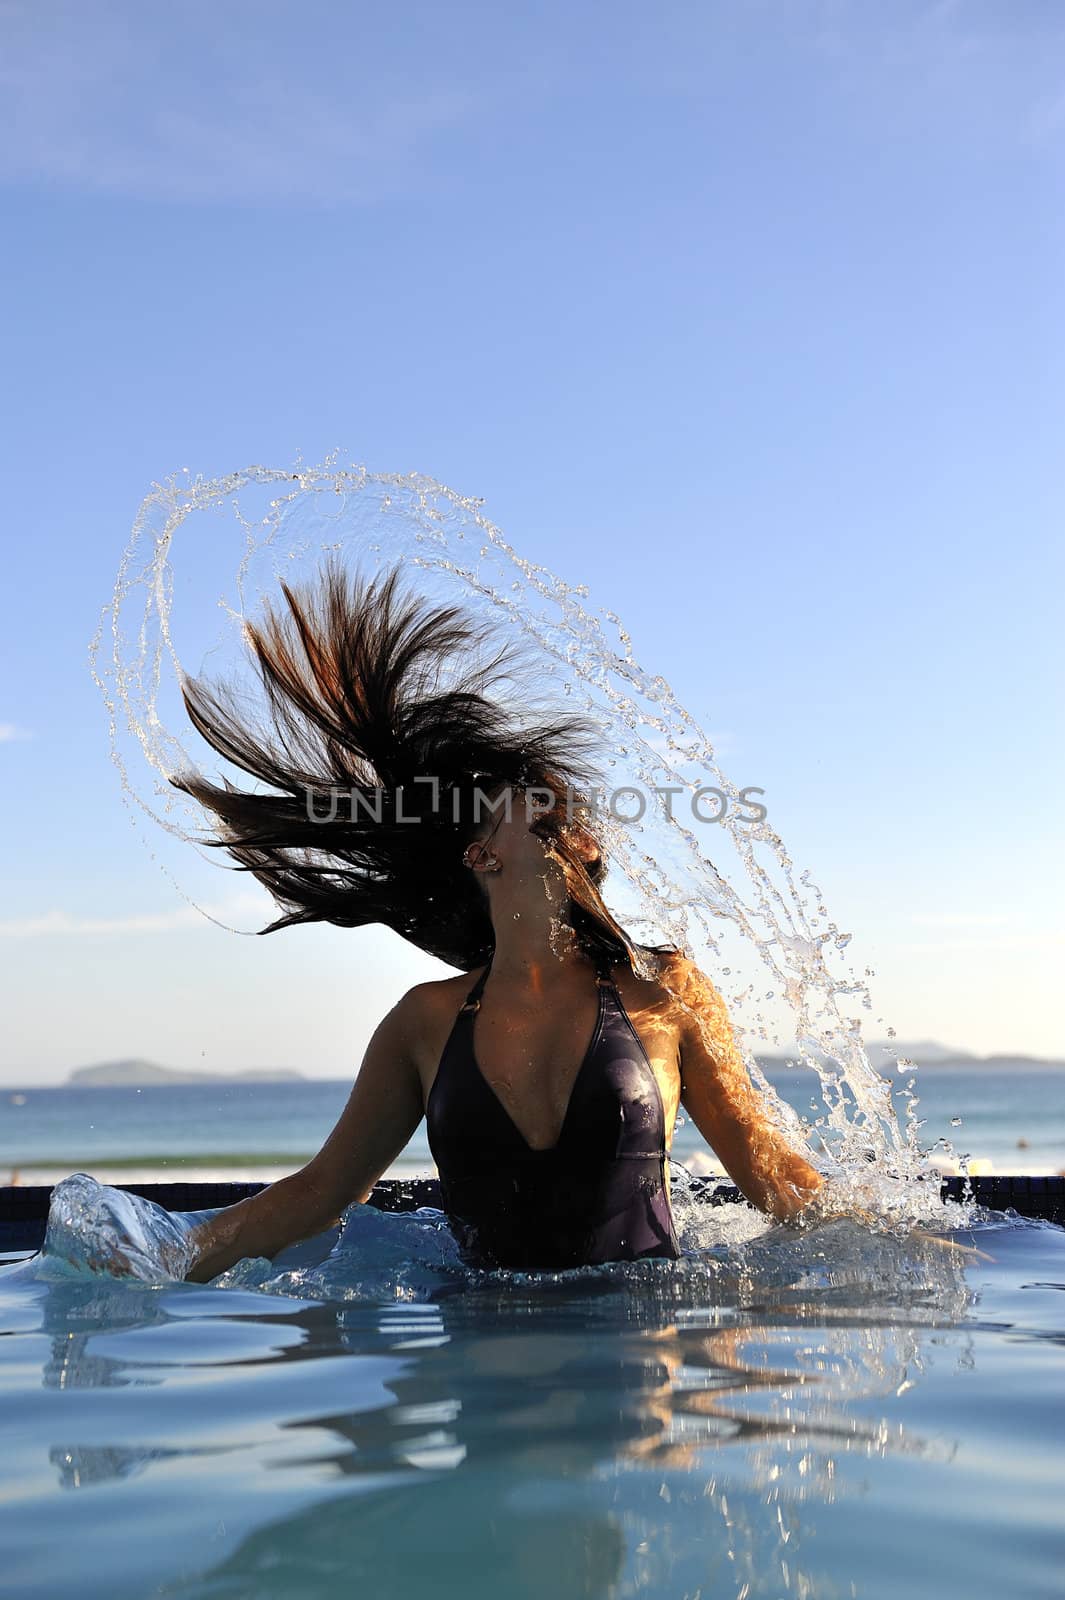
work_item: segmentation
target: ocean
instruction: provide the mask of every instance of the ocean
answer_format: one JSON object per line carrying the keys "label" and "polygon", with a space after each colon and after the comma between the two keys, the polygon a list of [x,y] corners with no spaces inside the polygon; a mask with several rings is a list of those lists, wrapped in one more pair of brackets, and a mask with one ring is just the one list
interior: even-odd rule
{"label": "ocean", "polygon": [[[899,1594],[1049,1600],[1062,1592],[1061,1344],[1065,1343],[1065,1228],[953,1205],[927,1230],[874,1231],[846,1219],[801,1231],[779,1226],[744,1206],[677,1209],[683,1258],[534,1274],[466,1271],[437,1212],[389,1215],[354,1206],[343,1227],[266,1258],[243,1260],[208,1284],[112,1276],[101,1263],[116,1192],[100,1183],[216,1176],[273,1179],[314,1154],[344,1104],[348,1085],[333,1081],[3,1090],[0,1100],[0,1178],[40,1184],[87,1171],[44,1251],[0,1260],[0,1527],[4,1591],[15,1600],[330,1600],[349,1592],[405,1600],[430,1594],[472,1600],[711,1600],[895,1600]],[[942,1135],[1003,1172],[1065,1166],[1065,1071],[943,1069],[921,1073],[922,1143]],[[676,1131],[675,1160],[697,1171],[710,1155],[688,1122]],[[775,1081],[799,1112],[809,1113],[813,1075],[791,1069]],[[429,1153],[419,1133],[392,1172],[430,1171]],[[120,1201],[143,1214],[148,1247],[163,1214],[148,1201]]]}
{"label": "ocean", "polygon": [[[777,1226],[741,1205],[707,1209],[679,1225],[684,1257],[551,1273],[463,1273],[432,1212],[390,1216],[356,1206],[340,1238],[305,1241],[274,1260],[244,1260],[209,1284],[111,1277],[96,1258],[103,1216],[84,1177],[85,1208],[52,1250],[0,1267],[0,1530],[4,1592],[14,1600],[325,1600],[356,1593],[382,1600],[497,1600],[897,1600],[898,1595],[1057,1600],[1063,1565],[1061,1414],[1065,1300],[1065,1229],[955,1206],[941,1233],[876,1233],[844,1219],[807,1231]],[[235,1132],[223,1153],[203,1137],[202,1111],[185,1114],[184,1137],[195,1158],[278,1153],[278,1125],[246,1087],[223,1102]],[[98,1152],[115,1148],[121,1103],[103,1090],[75,1103]],[[199,1089],[127,1096],[154,1107],[157,1148],[183,1131],[180,1113],[166,1126],[162,1108],[195,1105]],[[304,1105],[312,1144],[319,1131],[307,1085],[284,1085],[283,1104]],[[126,1106],[132,1144],[144,1136],[146,1111]],[[338,1085],[320,1086],[319,1115],[333,1115]],[[89,1145],[68,1145],[82,1164],[106,1170]]]}
{"label": "ocean", "polygon": [[[318,1150],[344,1106],[351,1084],[339,1079],[299,1081],[227,1082],[142,1087],[0,1088],[0,1183],[52,1184],[74,1171],[86,1171],[103,1182],[199,1181],[215,1178],[271,1181],[303,1164]],[[924,1068],[916,1076],[921,1145],[929,1147],[943,1137],[986,1172],[1055,1174],[1065,1169],[1065,1064],[1033,1069],[1028,1061],[989,1069],[955,1066]],[[780,1094],[803,1116],[816,1116],[817,1079],[807,1068],[777,1070],[771,1079]],[[673,1159],[700,1173],[718,1170],[706,1143],[689,1121],[678,1123],[673,1146]],[[423,1124],[387,1176],[403,1176],[434,1171]]]}

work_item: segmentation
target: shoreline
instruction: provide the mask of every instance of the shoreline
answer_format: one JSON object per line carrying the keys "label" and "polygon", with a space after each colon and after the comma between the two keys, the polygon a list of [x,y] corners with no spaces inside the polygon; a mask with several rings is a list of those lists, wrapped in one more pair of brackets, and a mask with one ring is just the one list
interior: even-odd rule
{"label": "shoreline", "polygon": [[[278,1166],[251,1163],[221,1167],[205,1165],[112,1165],[105,1160],[82,1165],[16,1166],[0,1165],[0,1187],[53,1186],[76,1172],[85,1172],[99,1182],[114,1186],[160,1183],[199,1183],[254,1182],[273,1183],[299,1170],[300,1162]],[[390,1180],[437,1176],[435,1166],[420,1164],[394,1164],[382,1176]]]}
{"label": "shoreline", "polygon": [[[85,1171],[98,1182],[114,1186],[160,1183],[227,1183],[260,1182],[270,1185],[298,1170],[300,1163],[282,1166],[251,1163],[219,1166],[172,1163],[131,1165],[100,1162],[88,1166],[68,1165],[16,1166],[0,1165],[0,1187],[52,1187],[75,1172]],[[1009,1161],[1009,1165],[1000,1165],[987,1158],[974,1158],[967,1164],[970,1176],[1065,1177],[1065,1152],[1056,1159],[1040,1162]],[[389,1181],[438,1176],[435,1164],[424,1162],[394,1162],[381,1177]],[[723,1165],[701,1152],[676,1161],[695,1176],[728,1178]],[[931,1164],[945,1177],[960,1174],[960,1163],[945,1158],[933,1158]]]}

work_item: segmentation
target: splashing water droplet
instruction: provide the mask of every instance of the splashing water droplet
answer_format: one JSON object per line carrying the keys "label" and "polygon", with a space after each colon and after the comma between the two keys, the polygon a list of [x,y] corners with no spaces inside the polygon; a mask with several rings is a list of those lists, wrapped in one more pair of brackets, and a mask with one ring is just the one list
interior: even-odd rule
{"label": "splashing water droplet", "polygon": [[[93,674],[108,704],[113,757],[122,777],[125,803],[177,839],[200,846],[205,818],[192,798],[172,788],[170,776],[218,760],[190,728],[180,693],[181,679],[195,669],[224,680],[246,678],[250,666],[244,624],[288,582],[317,578],[323,551],[340,550],[362,577],[401,563],[403,583],[433,603],[457,604],[489,627],[508,624],[552,691],[567,696],[602,731],[602,760],[613,787],[649,795],[674,786],[671,805],[595,806],[592,820],[611,868],[601,892],[636,942],[680,947],[712,978],[736,977],[732,1022],[751,1074],[782,1126],[801,1139],[804,1124],[776,1094],[745,1041],[793,1032],[799,1060],[819,1078],[825,1114],[817,1123],[822,1152],[833,1164],[865,1163],[870,1150],[897,1174],[924,1172],[911,1103],[905,1132],[892,1110],[890,1088],[869,1061],[861,1038],[861,1015],[872,1007],[864,982],[842,964],[852,935],[839,932],[809,871],[797,871],[768,817],[752,822],[738,784],[720,767],[709,739],[660,675],[647,674],[636,660],[632,636],[613,612],[587,610],[588,585],[572,585],[518,555],[472,500],[418,474],[375,474],[331,459],[321,466],[292,470],[251,467],[211,481],[182,477],[154,487],[138,511],[111,604],[105,607],[90,653]],[[773,1015],[748,1014],[757,993],[772,1004]],[[699,789],[721,797],[700,808],[694,799]],[[234,932],[258,933],[214,916],[203,913]]]}

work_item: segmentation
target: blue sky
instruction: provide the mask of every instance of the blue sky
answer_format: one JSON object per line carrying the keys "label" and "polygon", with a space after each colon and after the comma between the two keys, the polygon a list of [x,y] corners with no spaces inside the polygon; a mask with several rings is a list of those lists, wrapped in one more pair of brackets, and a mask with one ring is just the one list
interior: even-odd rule
{"label": "blue sky", "polygon": [[[521,553],[589,589],[630,628],[637,654],[711,730],[736,781],[760,785],[791,855],[818,880],[885,1017],[904,1037],[935,1036],[963,1048],[1065,1056],[1061,1010],[1062,425],[1065,420],[1065,14],[1054,4],[388,4],[7,3],[0,5],[6,390],[0,760],[6,803],[0,850],[1,1074],[7,1082],[55,1082],[76,1064],[127,1054],[216,1069],[263,1064],[350,1076],[378,1016],[409,983],[443,970],[384,934],[311,928],[260,940],[227,934],[186,908],[129,825],[86,652],[142,496],[169,474],[320,461],[334,448],[375,471],[422,472],[475,497]],[[235,881],[220,874],[202,891],[223,905]]]}

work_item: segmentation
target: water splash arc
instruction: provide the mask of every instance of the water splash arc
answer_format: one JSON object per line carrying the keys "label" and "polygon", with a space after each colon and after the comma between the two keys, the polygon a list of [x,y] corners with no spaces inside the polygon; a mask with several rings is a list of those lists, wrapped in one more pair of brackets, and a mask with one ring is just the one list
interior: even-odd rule
{"label": "water splash arc", "polygon": [[[912,1094],[905,1127],[896,1119],[891,1086],[872,1066],[862,1039],[863,1016],[873,1009],[868,987],[846,962],[850,938],[833,920],[809,872],[799,872],[768,818],[753,819],[736,782],[722,768],[709,738],[663,677],[646,671],[636,659],[632,636],[614,612],[592,609],[588,585],[566,581],[519,554],[484,514],[482,505],[425,476],[370,472],[362,465],[340,466],[335,453],[319,466],[252,467],[210,480],[184,472],[153,486],[138,511],[114,589],[90,648],[91,669],[109,710],[111,753],[147,844],[155,826],[195,846],[203,840],[203,814],[168,782],[171,774],[217,760],[188,725],[179,694],[182,675],[248,672],[244,626],[266,599],[276,603],[280,581],[310,579],[333,551],[366,576],[399,560],[412,588],[472,612],[537,656],[545,690],[592,715],[603,731],[604,774],[612,790],[630,786],[650,798],[641,818],[600,814],[612,866],[604,891],[612,909],[641,941],[680,944],[713,977],[726,997],[748,1066],[779,1120],[799,1138],[812,1134],[839,1167],[876,1164],[896,1177],[924,1175]],[[781,1041],[810,1069],[821,1115],[805,1123],[776,1096],[758,1064],[754,1049]],[[729,800],[720,822],[699,826],[674,798],[711,785]],[[259,931],[239,927],[201,904],[203,913],[236,933]]]}

